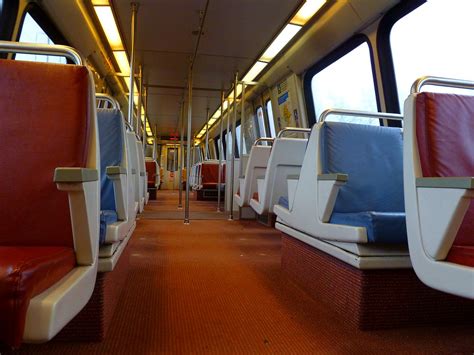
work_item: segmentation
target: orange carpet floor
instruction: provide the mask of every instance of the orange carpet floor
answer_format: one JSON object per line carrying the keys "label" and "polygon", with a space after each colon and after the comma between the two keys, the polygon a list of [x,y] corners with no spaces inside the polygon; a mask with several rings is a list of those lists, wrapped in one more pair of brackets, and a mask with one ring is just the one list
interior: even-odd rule
{"label": "orange carpet floor", "polygon": [[[474,327],[446,327],[414,328],[366,332],[354,330],[342,322],[338,316],[316,301],[311,299],[287,279],[280,269],[280,252],[281,244],[279,232],[252,221],[200,220],[184,225],[182,221],[141,219],[129,246],[131,250],[131,269],[106,340],[100,343],[61,343],[53,341],[43,345],[24,345],[18,353],[83,354],[149,354],[162,353],[185,354],[245,354],[264,353],[287,354],[322,354],[453,353],[474,353]],[[157,211],[168,206],[168,211],[176,209],[176,193],[159,192],[157,202],[151,202],[147,209]],[[200,202],[204,208],[214,208],[215,202]],[[192,201],[191,208],[198,211],[201,207]]]}

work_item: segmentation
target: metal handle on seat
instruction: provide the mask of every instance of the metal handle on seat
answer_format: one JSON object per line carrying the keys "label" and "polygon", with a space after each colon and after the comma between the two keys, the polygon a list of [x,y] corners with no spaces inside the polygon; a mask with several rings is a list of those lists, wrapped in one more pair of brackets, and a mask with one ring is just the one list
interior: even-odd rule
{"label": "metal handle on seat", "polygon": [[73,61],[77,65],[84,65],[84,60],[81,54],[75,49],[71,47],[62,45],[54,45],[46,44],[30,43],[16,42],[4,41],[0,41],[0,52],[7,53],[39,54],[43,55],[64,56]]}
{"label": "metal handle on seat", "polygon": [[423,86],[428,85],[448,87],[466,89],[474,89],[474,81],[463,80],[459,79],[448,78],[429,76],[424,76],[417,79],[412,85],[411,90],[411,94],[420,93]]}
{"label": "metal handle on seat", "polygon": [[101,93],[97,93],[96,96],[96,100],[101,101],[105,101],[111,104],[113,109],[120,109],[120,107],[119,103],[116,99],[111,96],[107,94]]}
{"label": "metal handle on seat", "polygon": [[388,119],[392,120],[403,121],[403,116],[400,114],[377,112],[359,111],[355,110],[337,109],[326,109],[320,116],[318,122],[324,122],[328,116],[333,115],[350,116],[354,117]]}
{"label": "metal handle on seat", "polygon": [[307,128],[289,127],[287,127],[283,129],[278,133],[277,138],[281,138],[282,137],[284,133],[288,132],[303,133],[311,133],[311,129]]}
{"label": "metal handle on seat", "polygon": [[260,137],[262,138],[258,138],[254,143],[254,147],[255,146],[262,142],[269,142],[273,143],[274,142],[274,138],[266,137]]}

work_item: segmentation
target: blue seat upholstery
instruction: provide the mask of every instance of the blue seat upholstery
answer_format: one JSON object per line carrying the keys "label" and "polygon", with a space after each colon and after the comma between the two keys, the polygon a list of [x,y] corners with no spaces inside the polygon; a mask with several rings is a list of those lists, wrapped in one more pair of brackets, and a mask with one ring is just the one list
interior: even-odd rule
{"label": "blue seat upholstery", "polygon": [[330,223],[366,227],[369,242],[386,243],[407,243],[404,207],[403,174],[403,145],[402,132],[400,128],[395,128],[335,122],[326,122],[323,128],[322,141],[322,163],[323,173],[341,173],[348,174],[349,178],[347,183],[341,187],[336,201]]}
{"label": "blue seat upholstery", "polygon": [[106,225],[117,221],[117,217],[113,182],[107,177],[106,170],[108,166],[121,166],[123,155],[124,139],[122,117],[119,110],[109,109],[98,109],[97,112],[99,135],[101,167],[100,177],[101,183],[101,215],[100,240],[102,245],[105,240]]}
{"label": "blue seat upholstery", "polygon": [[280,196],[278,201],[278,205],[279,205],[287,209],[289,208],[289,204],[288,197],[286,196]]}

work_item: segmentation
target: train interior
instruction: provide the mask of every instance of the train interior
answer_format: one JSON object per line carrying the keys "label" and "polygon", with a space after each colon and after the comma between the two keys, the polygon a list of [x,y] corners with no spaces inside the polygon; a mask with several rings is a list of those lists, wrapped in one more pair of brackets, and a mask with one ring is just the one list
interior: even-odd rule
{"label": "train interior", "polygon": [[218,0],[0,0],[0,142],[3,152],[0,159],[2,222],[0,226],[0,354],[178,353],[337,353],[474,353],[474,119],[472,23],[474,4],[471,0]]}

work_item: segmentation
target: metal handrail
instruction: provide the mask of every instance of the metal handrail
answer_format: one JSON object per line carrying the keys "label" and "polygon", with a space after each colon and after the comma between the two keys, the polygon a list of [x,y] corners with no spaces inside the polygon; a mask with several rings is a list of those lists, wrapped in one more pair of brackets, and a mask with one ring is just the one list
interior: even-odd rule
{"label": "metal handrail", "polygon": [[263,142],[269,142],[273,143],[274,142],[274,138],[266,137],[260,137],[262,138],[258,138],[254,143],[254,146],[258,145],[258,143]]}
{"label": "metal handrail", "polygon": [[388,119],[392,120],[403,121],[403,117],[401,114],[397,114],[380,112],[356,111],[358,110],[334,109],[326,109],[320,116],[318,122],[324,122],[328,116],[332,115],[351,116],[353,117],[370,118]]}
{"label": "metal handrail", "polygon": [[37,54],[59,56],[64,56],[73,61],[77,65],[84,65],[84,60],[81,54],[75,49],[71,47],[62,45],[55,45],[32,43],[15,42],[5,41],[0,41],[0,52],[5,53],[14,53],[33,54]]}
{"label": "metal handrail", "polygon": [[447,87],[467,89],[474,89],[474,81],[463,80],[459,79],[448,78],[429,76],[424,76],[417,79],[412,85],[411,90],[411,94],[413,94],[421,92],[421,88],[426,85],[440,86]]}
{"label": "metal handrail", "polygon": [[120,109],[120,107],[119,103],[115,98],[110,95],[102,93],[97,93],[96,96],[96,100],[101,101],[105,101],[111,104],[113,109]]}
{"label": "metal handrail", "polygon": [[305,133],[311,133],[311,129],[307,128],[289,127],[287,127],[283,129],[278,133],[277,138],[281,138],[282,137],[284,133],[288,132]]}

